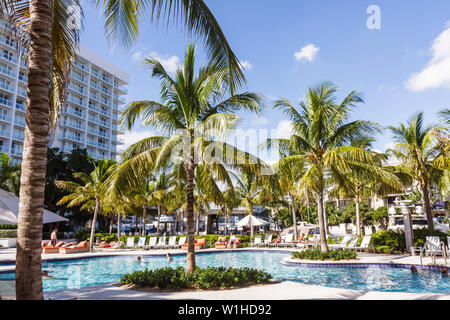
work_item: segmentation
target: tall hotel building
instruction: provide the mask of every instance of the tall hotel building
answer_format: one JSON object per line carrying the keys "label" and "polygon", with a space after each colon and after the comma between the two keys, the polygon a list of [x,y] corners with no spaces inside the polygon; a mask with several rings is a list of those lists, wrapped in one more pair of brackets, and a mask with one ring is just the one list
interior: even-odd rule
{"label": "tall hotel building", "polygon": [[[67,95],[65,105],[60,112],[60,120],[56,130],[49,142],[49,146],[58,148],[62,151],[69,152],[76,148],[86,148],[88,153],[95,159],[111,158],[115,159],[119,156],[118,148],[123,142],[121,136],[122,132],[119,125],[119,118],[125,101],[123,95],[127,94],[127,90],[124,86],[129,82],[128,74],[84,47],[80,47],[75,58],[72,63],[70,78],[67,88]],[[7,153],[17,161],[21,160],[23,147],[25,123],[25,115],[27,92],[27,62],[26,55],[17,51],[14,37],[8,24],[0,18],[0,152]]]}

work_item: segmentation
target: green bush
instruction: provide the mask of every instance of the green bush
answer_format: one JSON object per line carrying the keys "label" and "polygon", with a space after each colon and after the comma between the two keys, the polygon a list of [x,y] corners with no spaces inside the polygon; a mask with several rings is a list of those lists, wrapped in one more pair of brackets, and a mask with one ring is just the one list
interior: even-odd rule
{"label": "green bush", "polygon": [[[116,233],[109,234],[109,232],[105,232],[101,230],[100,230],[94,234],[94,238],[101,238],[102,241],[110,242],[112,241],[116,241],[117,237]],[[90,239],[90,229],[80,229],[82,230],[77,230],[75,234],[75,239],[78,241],[89,241]]]}
{"label": "green bush", "polygon": [[357,256],[356,252],[351,250],[343,250],[331,249],[326,252],[322,252],[320,248],[315,248],[313,249],[308,249],[298,252],[293,252],[292,257],[294,259],[320,260],[336,260],[334,261],[340,260],[355,259]]}
{"label": "green bush", "polygon": [[1,229],[0,232],[0,238],[17,238],[17,230],[9,230]]}
{"label": "green bush", "polygon": [[132,284],[141,287],[155,287],[163,289],[173,289],[196,288],[206,289],[231,287],[239,284],[254,283],[266,283],[270,281],[271,275],[261,270],[246,268],[241,268],[207,267],[206,269],[196,268],[193,273],[186,273],[184,268],[180,266],[175,269],[168,267],[152,270],[146,269],[143,271],[136,271],[122,276],[120,282],[123,286]]}
{"label": "green bush", "polygon": [[0,224],[0,230],[16,230],[18,226],[19,225],[12,225],[4,224]]}
{"label": "green bush", "polygon": [[[403,230],[382,230],[372,235],[371,243],[375,248],[376,250],[388,253],[391,252],[406,252],[405,234]],[[414,236],[413,246],[424,246],[427,236],[439,236],[441,241],[447,244],[447,234],[437,230],[431,230],[427,228],[413,230]]]}

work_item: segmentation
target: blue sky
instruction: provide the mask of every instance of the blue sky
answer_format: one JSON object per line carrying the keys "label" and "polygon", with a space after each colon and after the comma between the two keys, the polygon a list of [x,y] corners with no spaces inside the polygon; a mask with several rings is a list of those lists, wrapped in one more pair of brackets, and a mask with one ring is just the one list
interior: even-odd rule
{"label": "blue sky", "polygon": [[[295,104],[304,97],[307,88],[326,80],[334,82],[340,88],[338,94],[340,98],[354,89],[362,92],[365,103],[358,106],[353,113],[353,119],[362,119],[375,121],[385,125],[395,125],[406,120],[418,111],[424,111],[426,122],[437,122],[436,112],[450,105],[450,2],[446,0],[423,1],[419,0],[372,1],[358,0],[291,0],[277,1],[235,0],[219,1],[205,0],[219,22],[235,53],[246,66],[247,87],[243,90],[260,93],[267,97],[267,105],[260,119],[249,113],[240,114],[242,121],[240,125],[241,129],[255,128],[280,129],[280,134],[290,130],[285,116],[271,107],[269,99],[285,97]],[[103,20],[98,11],[84,1],[85,27],[81,35],[81,44],[104,57],[130,74],[129,94],[126,98],[127,102],[140,99],[158,100],[159,94],[159,81],[150,79],[150,71],[141,64],[139,59],[150,56],[162,58],[169,69],[182,62],[186,44],[196,41],[199,54],[198,63],[206,62],[202,42],[190,38],[182,26],[156,25],[147,20],[141,22],[139,40],[131,47],[126,49],[109,45],[103,31]],[[370,15],[366,11],[371,4],[379,6],[381,14],[381,29],[368,30],[366,23]],[[126,141],[134,141],[154,132],[151,128],[143,128],[138,124],[132,133],[126,133]],[[391,135],[387,131],[377,137],[375,148],[383,151],[391,141]]]}

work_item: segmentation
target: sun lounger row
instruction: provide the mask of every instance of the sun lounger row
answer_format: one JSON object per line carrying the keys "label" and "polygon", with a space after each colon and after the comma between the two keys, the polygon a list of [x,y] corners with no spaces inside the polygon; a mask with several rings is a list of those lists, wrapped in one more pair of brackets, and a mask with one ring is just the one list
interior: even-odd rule
{"label": "sun lounger row", "polygon": [[186,237],[180,237],[177,244],[176,236],[170,236],[167,243],[165,236],[158,237],[150,237],[147,245],[146,243],[147,237],[139,237],[138,243],[135,245],[135,237],[128,237],[127,242],[125,246],[126,248],[130,248],[159,249],[174,248],[178,248],[182,247],[186,245],[187,247],[186,241]]}

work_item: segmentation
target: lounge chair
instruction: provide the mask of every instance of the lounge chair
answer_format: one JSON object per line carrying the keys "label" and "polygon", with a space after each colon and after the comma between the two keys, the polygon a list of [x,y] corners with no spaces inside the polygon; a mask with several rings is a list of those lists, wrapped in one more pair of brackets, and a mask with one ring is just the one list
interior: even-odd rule
{"label": "lounge chair", "polygon": [[347,245],[343,245],[342,247],[339,247],[339,249],[349,249],[351,250],[355,248],[356,246],[356,244],[359,239],[359,237],[353,237]]}
{"label": "lounge chair", "polygon": [[254,239],[254,243],[253,241],[252,246],[260,246],[262,244],[262,240],[260,235],[256,236]]}
{"label": "lounge chair", "polygon": [[287,246],[291,246],[295,245],[295,241],[294,243],[293,238],[294,234],[287,234],[284,239],[284,240],[280,245],[287,247]]}
{"label": "lounge chair", "polygon": [[169,248],[175,248],[177,247],[176,240],[176,236],[170,236],[169,239],[167,246]]}
{"label": "lounge chair", "polygon": [[425,244],[420,250],[420,255],[421,265],[422,263],[422,257],[425,256],[431,256],[433,260],[433,263],[436,264],[436,256],[441,254],[444,258],[445,262],[446,265],[447,263],[447,258],[445,250],[445,245],[442,241],[441,243],[439,236],[428,236],[427,235]]}
{"label": "lounge chair", "polygon": [[241,239],[237,237],[235,237],[235,238],[231,244],[231,247],[234,248],[239,248],[241,244]]}
{"label": "lounge chair", "polygon": [[81,241],[78,245],[74,246],[60,247],[59,249],[59,253],[65,254],[80,253],[89,252],[90,250],[89,246],[89,242],[85,241]]}
{"label": "lounge chair", "polygon": [[264,242],[264,246],[269,246],[272,241],[272,239],[273,235],[271,234],[267,234],[266,236],[265,234]]}
{"label": "lounge chair", "polygon": [[187,237],[183,236],[185,237],[181,237],[178,239],[178,243],[177,247],[181,248],[184,243],[185,245]]}
{"label": "lounge chair", "polygon": [[218,249],[226,249],[227,247],[228,242],[227,237],[219,237],[217,242],[215,244],[215,248]]}
{"label": "lounge chair", "polygon": [[160,249],[166,248],[167,244],[166,246],[166,238],[164,235],[163,237],[159,237],[159,239],[157,245],[156,244],[155,248],[162,248]]}
{"label": "lounge chair", "polygon": [[127,239],[126,248],[135,248],[135,242],[134,237],[128,237]]}
{"label": "lounge chair", "polygon": [[[369,246],[371,239],[371,235],[366,235],[368,236],[364,236],[362,240],[360,245],[359,246],[355,246],[350,249],[355,249],[356,251],[361,250],[365,250],[369,248]],[[374,250],[373,246],[372,249]]]}
{"label": "lounge chair", "polygon": [[138,243],[137,243],[136,247],[140,247],[145,248],[146,237],[139,237]]}
{"label": "lounge chair", "polygon": [[149,241],[148,248],[151,248],[152,249],[156,247],[157,243],[157,237],[150,237]]}
{"label": "lounge chair", "polygon": [[346,246],[348,242],[352,239],[352,236],[350,235],[345,235],[341,241],[340,243],[334,244],[330,244],[329,247],[332,248],[338,248],[343,246],[344,245]]}

